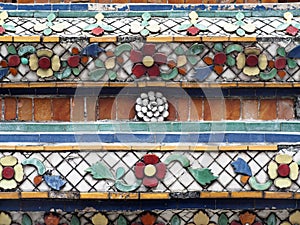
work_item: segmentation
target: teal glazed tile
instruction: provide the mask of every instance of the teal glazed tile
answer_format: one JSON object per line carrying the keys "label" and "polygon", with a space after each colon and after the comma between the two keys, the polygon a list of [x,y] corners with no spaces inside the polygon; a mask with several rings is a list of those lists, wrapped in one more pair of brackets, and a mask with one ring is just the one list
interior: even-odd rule
{"label": "teal glazed tile", "polygon": [[114,126],[110,123],[101,123],[99,124],[98,125],[98,130],[102,132],[109,131],[107,132],[112,131],[116,130],[115,129]]}
{"label": "teal glazed tile", "polygon": [[[54,13],[53,12],[49,11],[36,11],[38,12],[34,12],[33,16],[36,18],[47,18],[47,17],[50,13]],[[58,13],[56,13],[54,14],[58,15]]]}
{"label": "teal glazed tile", "polygon": [[59,17],[71,18],[82,17],[94,17],[98,12],[85,11],[79,12],[81,11],[59,11],[58,14]]}
{"label": "teal glazed tile", "polygon": [[281,125],[281,131],[284,132],[300,132],[300,123],[298,122],[282,122]]}
{"label": "teal glazed tile", "polygon": [[172,125],[174,133],[175,132],[201,132],[210,131],[211,127],[211,123],[207,122],[203,122],[199,123],[195,122],[196,123],[190,122],[186,123],[173,123]]}
{"label": "teal glazed tile", "polygon": [[225,126],[226,131],[245,131],[246,129],[245,123],[243,122],[226,122],[226,128]]}
{"label": "teal glazed tile", "polygon": [[27,11],[23,12],[25,11],[20,12],[22,11],[9,11],[8,13],[9,17],[32,17],[34,16],[34,12]]}
{"label": "teal glazed tile", "polygon": [[256,122],[251,122],[247,123],[247,121],[245,124],[247,132],[248,131],[280,131],[281,127],[280,128],[280,123],[274,122],[260,122],[262,123]]}
{"label": "teal glazed tile", "polygon": [[121,131],[125,130],[128,131],[149,131],[150,124],[141,122],[140,124],[140,122],[136,123],[130,122],[132,123],[122,123],[121,126]]}

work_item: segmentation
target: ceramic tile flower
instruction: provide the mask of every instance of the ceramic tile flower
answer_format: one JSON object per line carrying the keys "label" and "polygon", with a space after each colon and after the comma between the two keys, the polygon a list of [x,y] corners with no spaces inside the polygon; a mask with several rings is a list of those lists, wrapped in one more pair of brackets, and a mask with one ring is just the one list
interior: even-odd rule
{"label": "ceramic tile flower", "polygon": [[297,35],[297,32],[298,34],[300,28],[300,24],[296,22],[292,21],[293,17],[293,15],[291,12],[287,12],[283,14],[286,21],[278,26],[277,29],[278,31],[282,31],[285,30],[287,34],[289,34],[293,36]]}
{"label": "ceramic tile flower", "polygon": [[136,163],[134,170],[135,170],[135,175],[137,179],[142,179],[143,181],[144,186],[152,188],[152,187],[156,187],[158,184],[159,180],[161,180],[165,177],[166,171],[166,166],[164,163],[160,162],[158,157],[156,155],[152,154],[148,154],[143,157],[143,161],[141,162]]}
{"label": "ceramic tile flower", "polygon": [[54,13],[50,13],[47,17],[47,21],[44,23],[39,23],[35,24],[34,29],[37,32],[42,32],[43,30],[43,34],[47,36],[51,34],[53,31],[58,32],[62,32],[66,27],[64,23],[54,23],[54,21],[57,17]]}
{"label": "ceramic tile flower", "polygon": [[250,23],[246,23],[243,21],[245,17],[246,16],[242,13],[240,12],[236,14],[236,18],[237,20],[234,24],[226,23],[226,21],[223,25],[223,29],[229,33],[236,32],[237,35],[241,36],[245,36],[246,32],[249,33],[254,33],[256,29],[256,27],[254,24]]}
{"label": "ceramic tile flower", "polygon": [[17,187],[17,182],[21,182],[23,179],[24,173],[22,165],[18,163],[18,159],[16,157],[12,156],[5,156],[1,158],[0,159],[0,188],[5,189],[13,189]]}
{"label": "ceramic tile flower", "polygon": [[200,33],[200,31],[204,31],[207,30],[207,27],[201,24],[198,20],[199,16],[198,16],[197,12],[193,11],[189,14],[190,21],[187,23],[183,23],[183,24],[179,26],[178,31],[184,31],[186,30],[188,35],[194,36]]}
{"label": "ceramic tile flower", "polygon": [[54,212],[48,212],[44,214],[44,219],[45,225],[59,225],[60,219],[60,215],[58,213]]}
{"label": "ceramic tile flower", "polygon": [[291,214],[290,215],[288,220],[290,221],[285,221],[280,224],[281,225],[295,225],[299,224],[300,218],[300,211],[298,210],[296,211]]}
{"label": "ceramic tile flower", "polygon": [[138,20],[132,22],[131,24],[130,31],[134,34],[140,33],[144,37],[150,34],[151,33],[157,33],[162,29],[157,21],[151,19],[151,14],[148,12],[146,12],[142,14],[142,20],[141,24]]}
{"label": "ceramic tile flower", "polygon": [[274,185],[279,188],[287,188],[291,186],[292,185],[292,181],[294,181],[298,178],[299,172],[298,164],[295,162],[293,162],[292,156],[287,154],[280,154],[275,157],[275,161],[271,161],[269,165],[268,166],[268,173],[270,178],[275,180],[274,181]]}
{"label": "ceramic tile flower", "polygon": [[43,78],[52,76],[54,71],[59,71],[61,65],[59,56],[55,55],[54,55],[52,51],[47,49],[39,49],[41,50],[37,50],[36,54],[34,54],[30,55],[29,62],[29,66],[31,70],[37,71],[37,75]]}
{"label": "ceramic tile flower", "polygon": [[259,73],[267,68],[268,64],[267,56],[263,53],[262,54],[260,49],[256,47],[248,47],[244,49],[244,52],[240,52],[237,56],[236,60],[236,64],[237,68],[243,70],[243,73],[249,76],[255,76],[259,74]]}
{"label": "ceramic tile flower", "polygon": [[235,221],[235,220],[230,223],[230,225],[263,225],[263,223],[261,222],[255,222],[256,216],[255,214],[247,212],[244,213],[239,215],[239,219],[240,219],[239,221]]}
{"label": "ceramic tile flower", "polygon": [[85,31],[91,31],[92,34],[96,36],[100,36],[104,34],[105,31],[110,32],[114,31],[115,29],[115,28],[109,25],[103,21],[104,17],[105,16],[101,13],[99,13],[95,15],[96,23],[88,25],[88,26],[83,29]]}
{"label": "ceramic tile flower", "polygon": [[167,62],[167,58],[165,54],[161,53],[154,53],[156,52],[155,45],[153,44],[145,44],[141,50],[142,51],[135,50],[131,50],[130,55],[130,59],[134,64],[133,68],[132,69],[132,73],[138,78],[139,78],[144,75],[148,75],[150,77],[156,77],[160,75],[160,69],[159,67]]}

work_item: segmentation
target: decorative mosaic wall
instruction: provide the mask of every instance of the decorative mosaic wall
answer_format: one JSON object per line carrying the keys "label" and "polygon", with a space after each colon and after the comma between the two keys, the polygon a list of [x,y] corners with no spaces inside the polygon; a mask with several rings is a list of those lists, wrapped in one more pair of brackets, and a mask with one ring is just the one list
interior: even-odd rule
{"label": "decorative mosaic wall", "polygon": [[298,207],[300,184],[299,176],[300,110],[299,86],[300,54],[299,37],[300,21],[299,4],[238,5],[230,4],[211,5],[133,4],[39,4],[33,5],[1,4],[0,21],[0,167],[0,225],[106,225],[110,224],[131,225],[296,225],[300,220]]}

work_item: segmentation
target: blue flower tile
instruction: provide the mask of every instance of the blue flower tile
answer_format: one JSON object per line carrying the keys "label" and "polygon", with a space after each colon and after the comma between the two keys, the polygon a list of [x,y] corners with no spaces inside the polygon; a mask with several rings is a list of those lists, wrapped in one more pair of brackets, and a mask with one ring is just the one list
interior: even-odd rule
{"label": "blue flower tile", "polygon": [[15,4],[11,4],[5,3],[3,4],[4,3],[0,4],[1,9],[6,10],[17,10],[18,6]]}

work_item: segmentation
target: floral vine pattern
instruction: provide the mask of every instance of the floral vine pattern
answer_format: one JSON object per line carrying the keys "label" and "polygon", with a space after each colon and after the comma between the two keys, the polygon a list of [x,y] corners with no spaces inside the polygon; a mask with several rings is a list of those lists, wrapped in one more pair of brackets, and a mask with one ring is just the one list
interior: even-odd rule
{"label": "floral vine pattern", "polygon": [[135,173],[136,180],[134,184],[130,185],[123,182],[122,179],[125,175],[125,170],[123,167],[119,167],[116,171],[115,177],[113,174],[105,164],[99,161],[88,168],[84,171],[91,173],[94,179],[107,179],[115,181],[115,186],[117,190],[125,192],[133,191],[140,187],[142,184],[147,187],[151,188],[158,187],[159,181],[164,178],[167,171],[167,166],[172,163],[176,161],[180,163],[182,167],[186,169],[193,177],[199,184],[204,186],[210,184],[217,179],[217,176],[214,176],[210,169],[206,168],[199,168],[195,169],[190,166],[190,162],[186,156],[182,155],[175,154],[166,158],[165,162],[160,162],[158,157],[153,154],[145,154],[141,162],[137,162],[134,169]]}
{"label": "floral vine pattern", "polygon": [[[285,225],[294,225],[298,224],[300,216],[300,210],[291,211],[286,219],[279,219],[273,211],[270,211],[265,217],[258,217],[256,213],[252,211],[231,212],[229,213],[234,215],[229,218],[226,213],[222,212],[221,213],[213,212],[214,216],[210,217],[207,211],[201,210],[195,212],[187,223],[189,225],[272,225],[276,224]],[[87,213],[73,213],[68,216],[68,220],[62,216],[60,212],[52,211],[40,213],[40,218],[33,216],[29,213],[20,213],[20,216],[14,218],[18,219],[13,219],[12,215],[15,215],[15,213],[1,211],[0,216],[1,224],[5,225],[18,224],[22,221],[22,224],[31,225],[41,224],[50,225],[81,225],[85,224],[94,225],[106,225],[112,222],[107,215],[101,212]],[[156,212],[150,211],[145,211],[137,215],[133,220],[126,216],[120,213],[115,221],[117,225],[166,225],[164,224],[177,225],[185,221],[177,214],[170,211],[169,218],[165,223],[166,219],[159,216]],[[86,221],[88,218],[88,224],[80,221]]]}
{"label": "floral vine pattern", "polygon": [[270,180],[268,180],[264,183],[258,183],[255,177],[252,173],[250,166],[246,162],[246,161],[241,158],[239,158],[235,161],[231,163],[236,173],[241,175],[241,182],[245,184],[248,182],[251,187],[255,190],[266,190],[270,188],[273,183],[271,180],[274,180],[274,185],[281,189],[288,188],[292,185],[292,181],[297,180],[299,175],[299,167],[297,162],[293,162],[293,157],[286,153],[279,153],[275,158],[275,160],[270,162],[268,166],[268,173]]}
{"label": "floral vine pattern", "polygon": [[[46,46],[37,48],[36,45],[21,44],[18,48],[12,44],[6,46],[8,54],[1,59],[0,64],[0,78],[4,80],[8,77],[16,77],[13,79],[20,79],[20,73],[33,71],[41,82],[46,79],[68,80],[73,79],[81,80],[81,73],[86,74],[83,80],[100,81],[120,81],[131,82],[137,80],[144,79],[172,81],[195,81],[199,82],[208,81],[213,77],[221,79],[226,76],[226,71],[229,69],[235,73],[236,78],[230,78],[233,80],[240,79],[261,81],[285,81],[294,74],[299,65],[297,61],[300,57],[300,46],[296,46],[288,51],[283,47],[278,46],[272,57],[259,46],[251,46],[234,43],[225,44],[223,43],[214,43],[212,49],[207,49],[205,45],[196,43],[183,45],[170,46],[166,45],[172,53],[166,54],[165,50],[161,50],[161,46],[165,47],[165,44],[158,44],[146,43],[139,47],[132,43],[124,43],[113,46],[102,47],[99,43],[93,43],[83,47],[73,44],[63,55]],[[242,79],[238,74],[243,74]]]}

